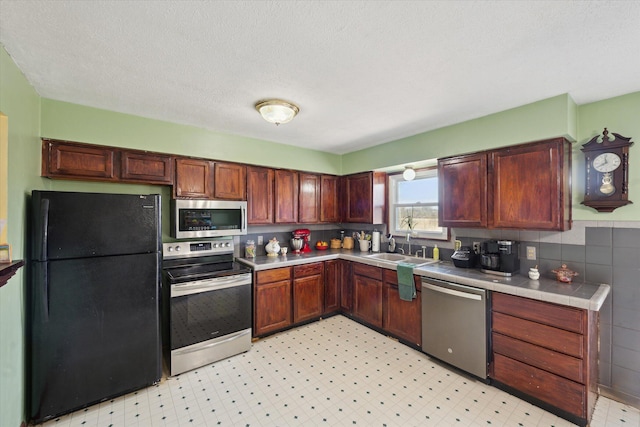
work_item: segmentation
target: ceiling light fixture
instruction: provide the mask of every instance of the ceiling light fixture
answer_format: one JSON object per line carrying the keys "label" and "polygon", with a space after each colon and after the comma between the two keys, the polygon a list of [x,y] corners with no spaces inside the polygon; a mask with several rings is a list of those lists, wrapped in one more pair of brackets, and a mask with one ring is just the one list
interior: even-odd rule
{"label": "ceiling light fixture", "polygon": [[406,166],[404,171],[403,173],[403,177],[405,181],[410,181],[414,179],[416,175],[416,173],[414,169],[410,166]]}
{"label": "ceiling light fixture", "polygon": [[256,109],[266,121],[276,124],[276,126],[283,123],[288,123],[296,116],[300,109],[294,104],[281,100],[273,99],[257,102],[255,106]]}

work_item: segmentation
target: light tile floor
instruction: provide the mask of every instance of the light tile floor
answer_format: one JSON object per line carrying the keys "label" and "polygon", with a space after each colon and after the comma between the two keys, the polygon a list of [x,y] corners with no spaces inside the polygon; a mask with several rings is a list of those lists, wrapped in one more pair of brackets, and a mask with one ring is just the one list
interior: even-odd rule
{"label": "light tile floor", "polygon": [[[43,426],[98,426],[102,427],[141,426],[363,426],[572,426],[569,422],[495,388],[441,366],[424,354],[342,316],[336,316],[256,341],[249,352],[164,380],[159,384],[49,421]],[[602,397],[598,401],[591,425],[640,427],[640,410]]]}

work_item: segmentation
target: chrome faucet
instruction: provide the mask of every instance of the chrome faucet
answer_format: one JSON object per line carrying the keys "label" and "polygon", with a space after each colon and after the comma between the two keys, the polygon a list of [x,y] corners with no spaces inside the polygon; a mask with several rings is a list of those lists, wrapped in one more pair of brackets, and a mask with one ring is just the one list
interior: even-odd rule
{"label": "chrome faucet", "polygon": [[420,252],[422,256],[422,258],[426,258],[426,246],[422,246],[422,249],[418,250],[415,253],[416,258]]}

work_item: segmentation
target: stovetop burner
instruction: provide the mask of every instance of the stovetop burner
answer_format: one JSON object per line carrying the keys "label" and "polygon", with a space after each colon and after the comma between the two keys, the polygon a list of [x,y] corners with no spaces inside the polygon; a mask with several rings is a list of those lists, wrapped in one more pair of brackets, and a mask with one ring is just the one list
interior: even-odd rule
{"label": "stovetop burner", "polygon": [[250,268],[238,263],[234,262],[233,247],[233,240],[224,238],[213,241],[167,243],[163,244],[163,271],[170,284],[196,281],[216,277],[236,275],[251,272]]}

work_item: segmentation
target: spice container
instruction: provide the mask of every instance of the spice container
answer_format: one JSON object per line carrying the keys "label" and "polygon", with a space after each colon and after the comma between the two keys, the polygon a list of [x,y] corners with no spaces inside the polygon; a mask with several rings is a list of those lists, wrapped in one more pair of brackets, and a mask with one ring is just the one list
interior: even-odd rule
{"label": "spice container", "polygon": [[245,258],[255,258],[256,254],[255,248],[256,249],[254,240],[247,240],[245,247]]}

